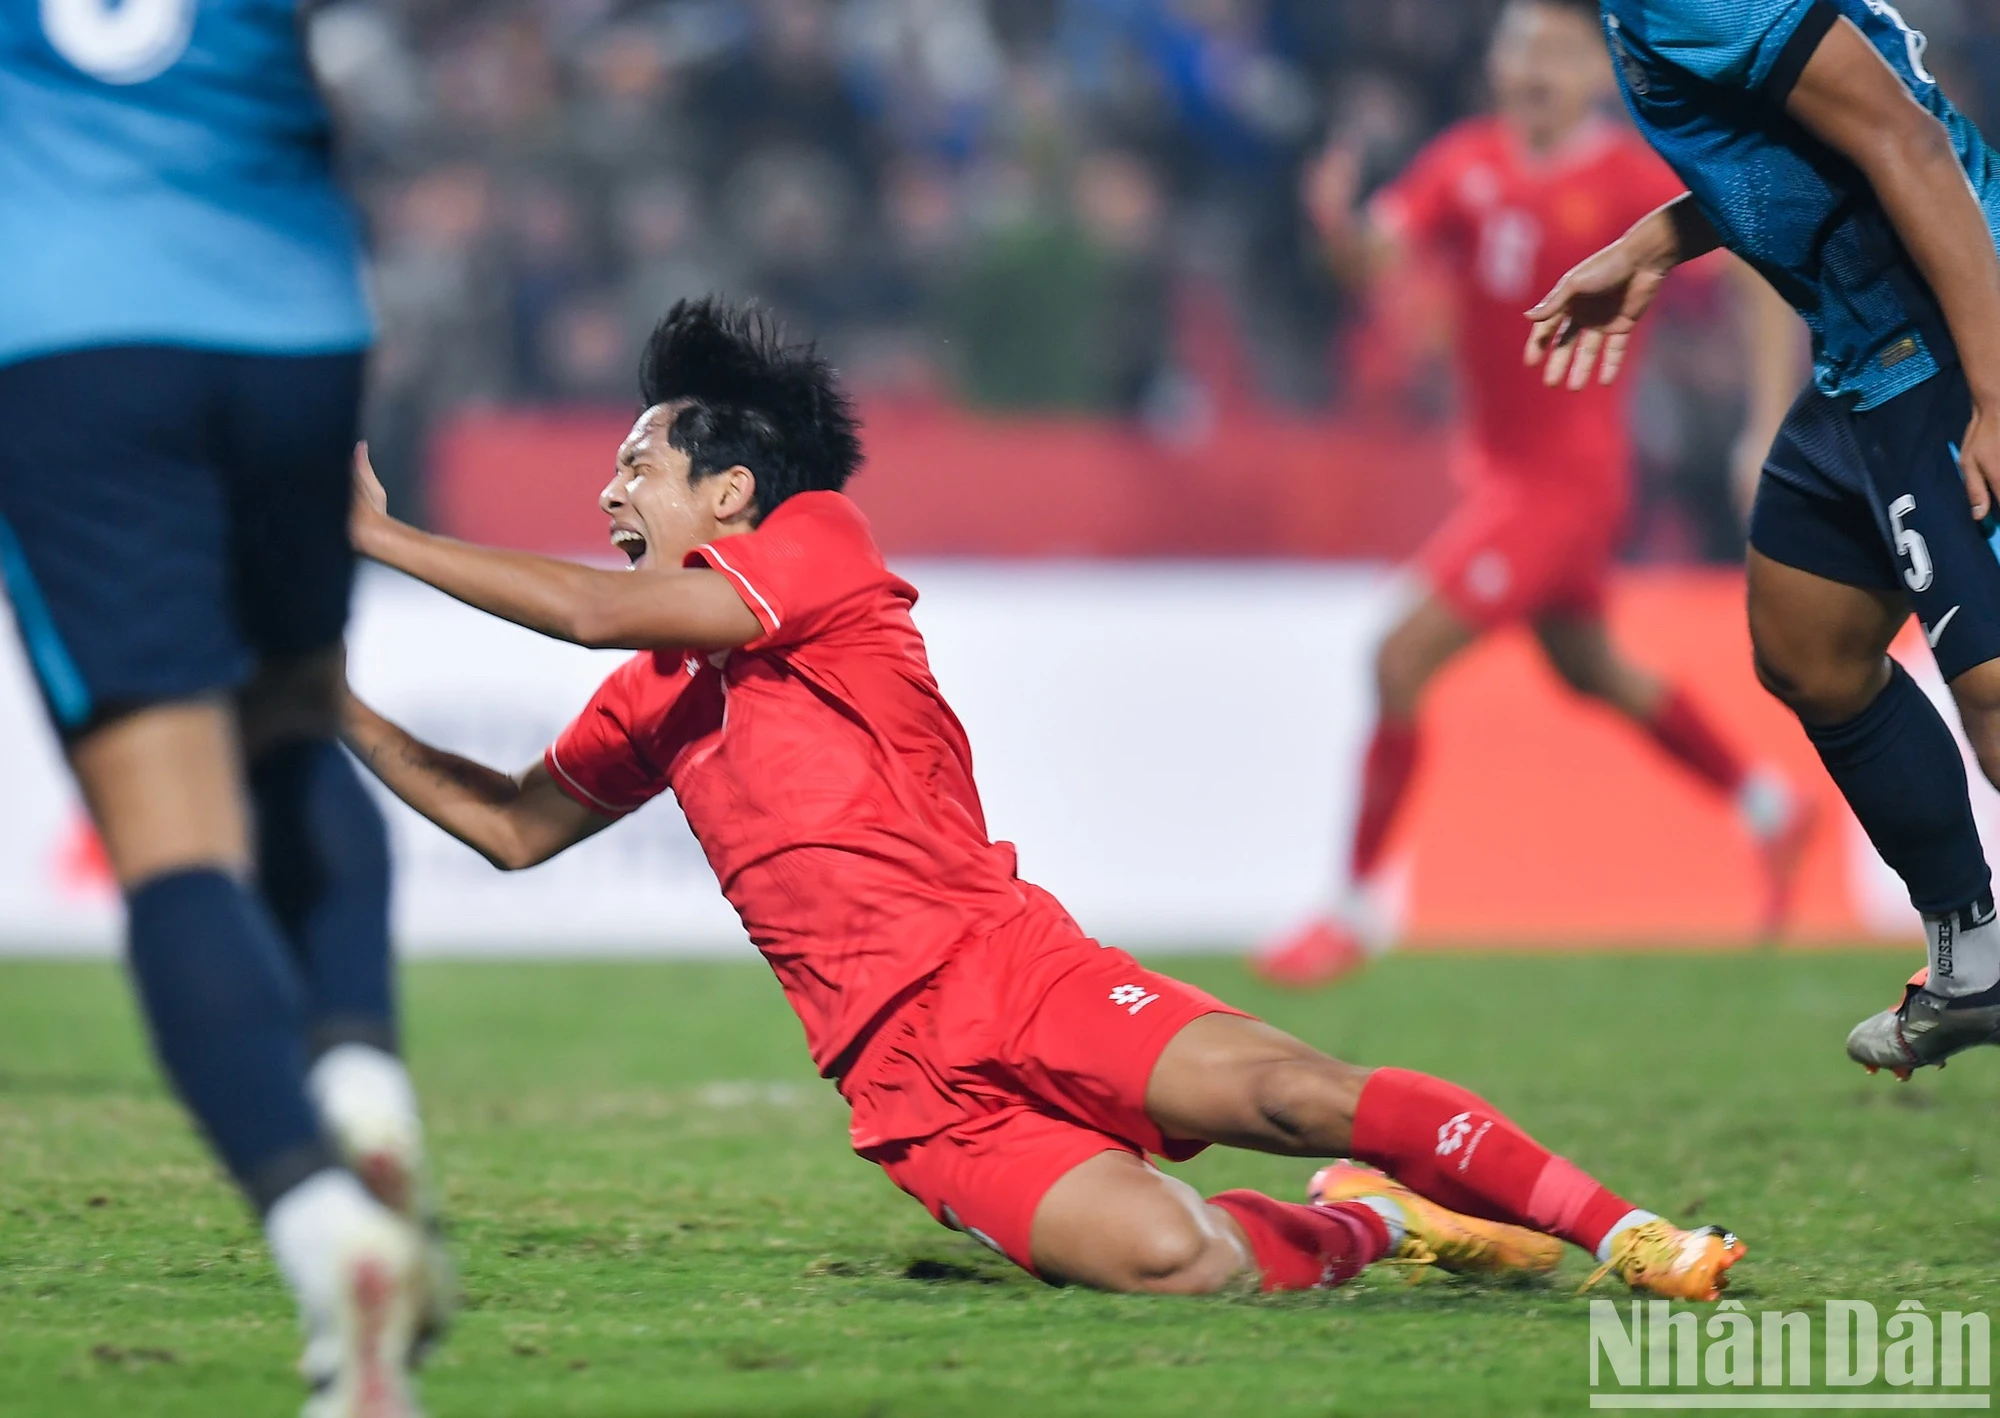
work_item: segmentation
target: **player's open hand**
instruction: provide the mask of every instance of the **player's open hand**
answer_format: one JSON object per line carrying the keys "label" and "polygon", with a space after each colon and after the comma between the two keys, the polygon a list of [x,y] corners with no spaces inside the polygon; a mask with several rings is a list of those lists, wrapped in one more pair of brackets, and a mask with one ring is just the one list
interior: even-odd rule
{"label": "player's open hand", "polygon": [[386,490],[373,470],[365,441],[356,444],[353,462],[352,499],[350,513],[350,539],[355,548],[365,554],[372,536],[388,519]]}
{"label": "player's open hand", "polygon": [[1631,333],[1652,302],[1671,267],[1641,260],[1623,239],[1594,254],[1565,274],[1554,289],[1525,315],[1534,323],[1525,351],[1526,363],[1543,367],[1545,386],[1565,384],[1572,391],[1586,388],[1595,369],[1599,384],[1611,384],[1621,370]]}
{"label": "player's open hand", "polygon": [[1958,451],[1959,468],[1964,481],[1972,517],[1976,520],[1983,519],[1996,508],[1996,497],[2000,497],[2000,419],[1975,404],[1973,415]]}

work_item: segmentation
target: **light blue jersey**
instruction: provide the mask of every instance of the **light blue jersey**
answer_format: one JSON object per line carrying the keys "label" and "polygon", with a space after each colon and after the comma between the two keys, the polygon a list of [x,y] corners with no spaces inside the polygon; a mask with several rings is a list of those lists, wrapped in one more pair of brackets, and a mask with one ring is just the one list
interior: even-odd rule
{"label": "light blue jersey", "polygon": [[44,353],[141,342],[279,355],[360,350],[372,329],[362,286],[358,221],[330,174],[327,118],[306,64],[296,0],[0,0],[0,365]]}
{"label": "light blue jersey", "polygon": [[2000,164],[1975,126],[1948,102],[1924,62],[1925,41],[1886,0],[1602,0],[1606,31],[1626,101],[1643,135],[1682,178],[1728,247],[1760,270],[1803,316],[1813,335],[1818,388],[1858,409],[1872,408],[1932,377],[1954,354],[1940,309],[1860,171],[1785,115],[1784,102],[1818,44],[1842,17],[1856,24],[1919,101],[1944,124],[1993,230],[2000,234]]}

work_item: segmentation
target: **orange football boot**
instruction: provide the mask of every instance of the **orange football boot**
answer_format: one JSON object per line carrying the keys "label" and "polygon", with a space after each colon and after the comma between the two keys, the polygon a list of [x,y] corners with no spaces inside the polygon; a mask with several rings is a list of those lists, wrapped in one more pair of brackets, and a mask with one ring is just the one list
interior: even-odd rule
{"label": "orange football boot", "polygon": [[1622,1231],[1613,1240],[1610,1260],[1598,1268],[1581,1289],[1587,1290],[1606,1274],[1615,1271],[1632,1289],[1669,1299],[1716,1301],[1726,1286],[1728,1270],[1747,1253],[1745,1246],[1732,1234],[1717,1225],[1685,1230],[1657,1218]]}
{"label": "orange football boot", "polygon": [[1530,1229],[1459,1214],[1431,1201],[1377,1169],[1346,1160],[1322,1168],[1309,1183],[1309,1200],[1319,1205],[1355,1201],[1372,1195],[1396,1202],[1405,1219],[1406,1234],[1392,1259],[1415,1264],[1435,1264],[1446,1271],[1492,1275],[1545,1274],[1557,1267],[1563,1252],[1562,1241]]}

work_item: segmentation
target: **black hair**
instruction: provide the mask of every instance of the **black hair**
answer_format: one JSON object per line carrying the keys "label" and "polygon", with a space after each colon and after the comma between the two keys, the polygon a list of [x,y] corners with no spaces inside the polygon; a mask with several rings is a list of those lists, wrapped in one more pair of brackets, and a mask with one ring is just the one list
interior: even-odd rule
{"label": "black hair", "polygon": [[851,403],[838,386],[835,371],[813,343],[787,344],[775,320],[760,307],[706,298],[677,301],[649,337],[639,366],[640,395],[646,407],[677,404],[667,442],[689,457],[691,482],[741,464],[756,476],[755,517],[759,521],[800,491],[840,490],[861,463],[859,424]]}
{"label": "black hair", "polygon": [[1601,22],[1601,13],[1599,0],[1526,0],[1526,2],[1545,5],[1552,8],[1573,11],[1588,18],[1594,25]]}

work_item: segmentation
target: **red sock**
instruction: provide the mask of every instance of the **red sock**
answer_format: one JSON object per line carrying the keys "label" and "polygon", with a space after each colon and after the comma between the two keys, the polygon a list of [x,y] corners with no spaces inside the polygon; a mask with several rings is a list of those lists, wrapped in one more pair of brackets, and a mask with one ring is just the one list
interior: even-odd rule
{"label": "red sock", "polygon": [[1344,1283],[1387,1252],[1390,1239],[1385,1221],[1372,1208],[1355,1201],[1323,1206],[1283,1202],[1253,1191],[1235,1190],[1209,1197],[1209,1203],[1230,1213],[1249,1240],[1266,1291],[1332,1288]]}
{"label": "red sock", "polygon": [[1733,794],[1742,786],[1747,769],[1736,751],[1722,738],[1708,718],[1679,687],[1670,685],[1651,721],[1645,726],[1657,745],[1672,758],[1721,792]]}
{"label": "red sock", "polygon": [[1379,1167],[1425,1197],[1460,1212],[1529,1227],[1562,1238],[1593,1252],[1613,1225],[1636,1208],[1562,1158],[1554,1156],[1483,1099],[1441,1079],[1403,1069],[1381,1068],[1372,1072],[1359,1098],[1353,1126],[1354,1155]]}
{"label": "red sock", "polygon": [[1352,880],[1363,881],[1373,874],[1418,764],[1420,740],[1415,722],[1383,718],[1377,722],[1364,758],[1360,804],[1354,829],[1351,860]]}

